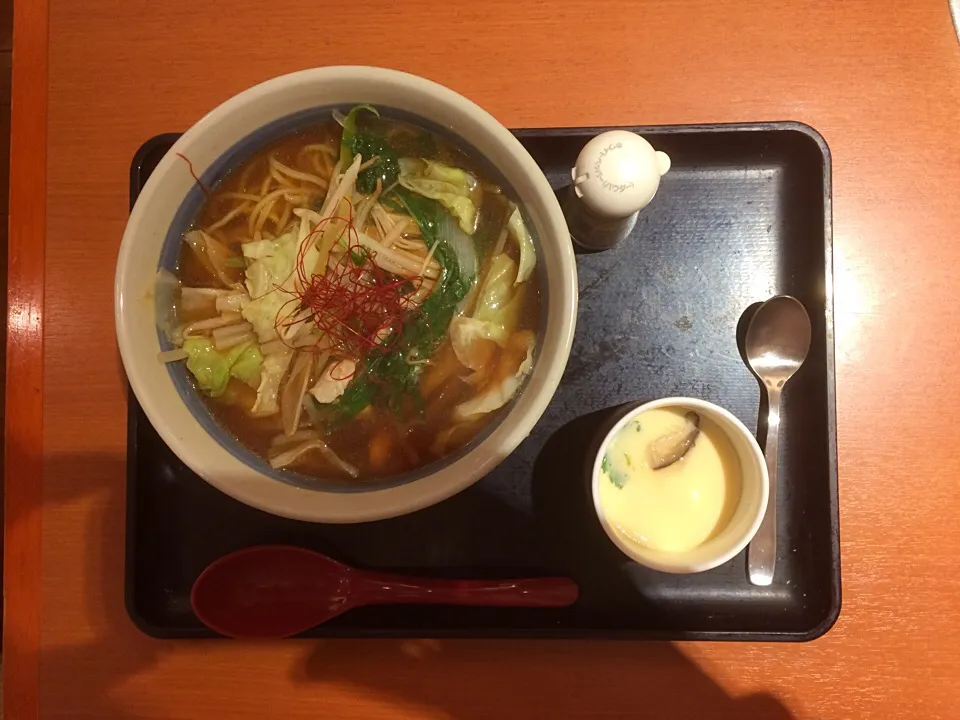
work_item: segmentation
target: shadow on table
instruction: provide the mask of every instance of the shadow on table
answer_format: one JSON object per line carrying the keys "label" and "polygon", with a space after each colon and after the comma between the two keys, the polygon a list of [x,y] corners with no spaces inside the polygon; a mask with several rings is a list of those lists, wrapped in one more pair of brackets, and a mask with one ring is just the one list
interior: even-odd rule
{"label": "shadow on table", "polygon": [[[732,699],[675,646],[667,643],[605,643],[581,641],[522,641],[346,640],[296,641],[290,667],[263,667],[263,673],[287,674],[294,685],[315,687],[320,694],[329,683],[348,683],[389,703],[417,706],[459,720],[545,717],[670,718],[789,720],[792,716],[776,699],[762,695]],[[44,687],[57,687],[56,695],[44,695],[47,712],[90,718],[170,718],[163,708],[135,709],[122,689],[177,651],[178,643],[151,639],[141,634],[127,618],[123,600],[125,459],[119,457],[84,455],[56,457],[48,462],[44,503],[55,506],[93,500],[74,512],[87,512],[82,552],[83,574],[77,596],[67,583],[62,595],[49,591],[46,603],[82,605],[94,638],[44,650],[40,659]],[[241,698],[223,698],[224,715],[242,716]],[[183,678],[179,681],[204,688],[205,678]],[[339,718],[361,717],[362,707],[352,716],[341,708]],[[314,716],[301,697],[304,718]],[[551,515],[548,501],[540,510]]]}
{"label": "shadow on table", "polygon": [[[639,718],[719,720],[790,720],[792,714],[776,699],[763,694],[732,699],[675,646],[668,643],[601,643],[581,641],[520,641],[516,642],[411,640],[398,642],[320,642],[303,666],[296,669],[293,678],[297,683],[316,683],[320,692],[324,684],[345,682],[373,691],[384,699],[438,711],[455,720],[481,720],[517,718]],[[371,667],[390,667],[389,674],[371,674]]]}
{"label": "shadow on table", "polygon": [[[46,691],[41,705],[54,714],[69,709],[71,716],[97,718],[148,718],[152,715],[130,715],[111,698],[111,693],[129,679],[158,661],[161,647],[138,632],[127,618],[123,601],[124,527],[124,494],[125,458],[105,455],[74,455],[51,458],[46,465],[45,478],[57,478],[54,482],[45,481],[44,506],[50,507],[93,499],[82,537],[83,551],[83,575],[79,597],[72,595],[68,582],[61,594],[49,590],[45,600],[65,607],[82,606],[95,638],[75,644],[41,649],[40,674],[42,687],[57,687],[54,700]],[[58,572],[56,567],[46,569],[46,574]]]}

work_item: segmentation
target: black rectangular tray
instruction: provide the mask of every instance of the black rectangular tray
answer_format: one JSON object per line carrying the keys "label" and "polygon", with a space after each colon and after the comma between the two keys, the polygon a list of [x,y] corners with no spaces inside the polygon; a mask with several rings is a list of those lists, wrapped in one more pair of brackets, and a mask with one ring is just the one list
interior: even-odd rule
{"label": "black rectangular tray", "polygon": [[[258,543],[289,543],[314,548],[357,566],[445,576],[487,577],[556,574],[571,576],[582,588],[578,603],[563,610],[447,608],[408,606],[358,608],[306,634],[313,637],[557,637],[654,639],[810,640],[829,630],[840,611],[840,572],[834,388],[830,156],[824,140],[811,128],[793,123],[633,128],[671,156],[673,164],[653,202],[642,214],[631,238],[610,251],[578,255],[580,306],[575,343],[561,386],[535,430],[510,458],[475,486],[435,506],[398,519],[351,526],[309,524],[271,516],[228,498],[188,470],[162,442],[131,395],[129,401],[126,603],[131,618],[146,634],[168,638],[216,637],[191,613],[188,590],[205,565],[228,552]],[[757,427],[760,391],[737,351],[743,313],[755,303],[778,293],[790,293],[804,302],[814,322],[811,355],[786,390],[782,412],[777,575],[772,587],[754,587],[747,582],[744,553],[718,569],[687,577],[659,573],[631,563],[608,541],[595,517],[582,467],[586,443],[613,407],[638,399],[678,395],[697,396],[723,405],[750,427]],[[603,129],[522,130],[516,133],[558,189],[569,183],[569,170],[584,142]],[[178,135],[162,135],[141,146],[131,167],[131,204],[154,167]]]}

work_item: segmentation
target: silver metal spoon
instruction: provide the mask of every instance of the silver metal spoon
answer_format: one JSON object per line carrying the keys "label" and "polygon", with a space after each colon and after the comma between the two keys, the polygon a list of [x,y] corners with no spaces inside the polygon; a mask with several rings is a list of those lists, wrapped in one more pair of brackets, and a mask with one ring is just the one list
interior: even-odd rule
{"label": "silver metal spoon", "polygon": [[807,311],[797,299],[784,295],[771,298],[759,307],[750,322],[745,339],[745,354],[750,367],[766,389],[769,406],[765,452],[770,484],[768,505],[763,521],[748,550],[748,575],[751,583],[760,587],[772,584],[775,570],[777,525],[776,513],[778,453],[781,393],[784,385],[798,370],[808,355],[811,339],[811,323]]}

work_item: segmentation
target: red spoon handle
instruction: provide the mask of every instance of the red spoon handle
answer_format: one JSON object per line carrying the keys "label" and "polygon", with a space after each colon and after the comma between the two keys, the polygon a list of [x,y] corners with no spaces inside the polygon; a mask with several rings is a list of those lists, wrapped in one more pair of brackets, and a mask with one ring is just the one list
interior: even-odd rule
{"label": "red spoon handle", "polygon": [[403,603],[511,607],[564,607],[575,603],[579,593],[578,586],[570,579],[558,577],[506,580],[501,581],[428,579],[370,573],[353,579],[351,597],[354,605],[369,604],[399,604]]}

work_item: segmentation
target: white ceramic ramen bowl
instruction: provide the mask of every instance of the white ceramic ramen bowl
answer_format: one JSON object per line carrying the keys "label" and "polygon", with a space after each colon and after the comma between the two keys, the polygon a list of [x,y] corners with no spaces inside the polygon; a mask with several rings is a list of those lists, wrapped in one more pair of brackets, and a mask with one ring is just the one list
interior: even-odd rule
{"label": "white ceramic ramen bowl", "polygon": [[[750,542],[759,528],[768,504],[769,478],[764,456],[754,436],[739,419],[722,407],[700,399],[684,397],[670,397],[656,400],[625,409],[612,426],[606,429],[595,456],[590,456],[591,488],[595,509],[605,533],[621,551],[636,562],[659,571],[682,574],[701,572],[720,566],[738,555]],[[665,407],[672,407],[694,411],[711,420],[729,440],[739,461],[741,476],[741,492],[739,501],[728,523],[711,538],[697,547],[685,552],[668,552],[649,548],[618,531],[608,520],[600,499],[601,463],[613,438],[635,418],[646,411]]]}
{"label": "white ceramic ramen bowl", "polygon": [[[508,130],[475,104],[443,86],[409,74],[371,67],[327,67],[292,73],[257,85],[224,102],[189,129],[159,163],[140,195],[128,221],[120,249],[115,282],[115,318],[119,349],[132,389],[150,421],[167,445],[198,475],[233,498],[273,514],[308,521],[342,523],[367,521],[405,514],[439,502],[470,486],[507,457],[532,430],[557,388],[570,351],[576,319],[577,283],[574,257],[566,223],[549,183],[530,155]],[[188,158],[201,178],[209,184],[275,137],[314,121],[327,121],[334,107],[344,110],[357,103],[370,103],[385,112],[449,134],[484,158],[522,205],[537,243],[543,312],[534,367],[520,393],[488,430],[459,452],[414,473],[375,485],[311,482],[295,473],[274,470],[219,427],[187,380],[182,363],[160,364],[156,354],[167,347],[157,331],[153,284],[159,267],[174,269],[181,235],[199,209],[202,196],[180,154]]]}

